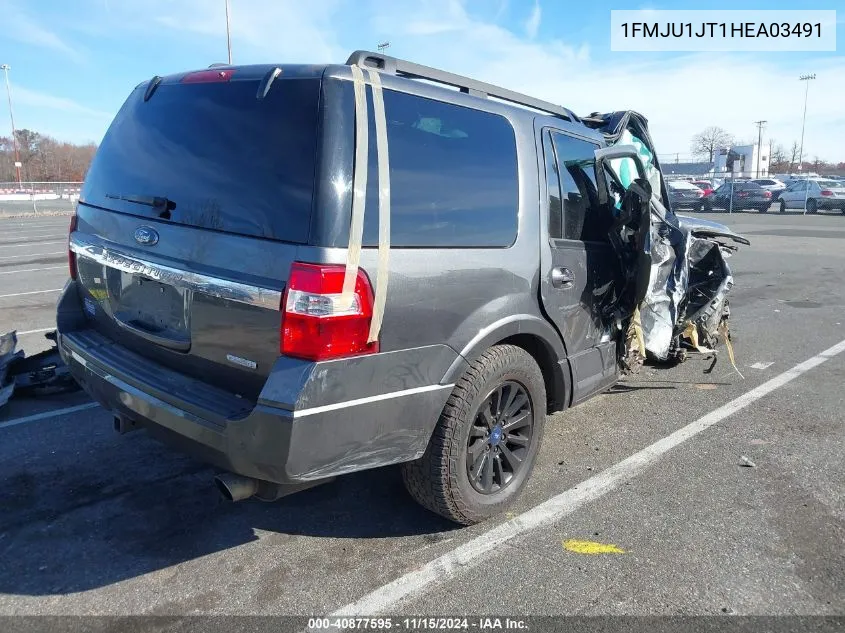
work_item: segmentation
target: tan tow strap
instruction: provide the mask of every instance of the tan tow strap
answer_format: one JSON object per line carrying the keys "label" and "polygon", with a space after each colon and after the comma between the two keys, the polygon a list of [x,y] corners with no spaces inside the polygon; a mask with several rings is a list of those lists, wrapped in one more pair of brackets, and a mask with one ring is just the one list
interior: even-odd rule
{"label": "tan tow strap", "polygon": [[352,65],[351,69],[353,80],[355,104],[355,165],[353,179],[353,194],[346,267],[341,298],[342,309],[348,309],[352,304],[360,259],[367,185],[368,157],[368,118],[365,83],[362,69],[356,65]]}
{"label": "tan tow strap", "polygon": [[378,171],[379,195],[379,207],[378,260],[374,309],[368,339],[368,343],[378,340],[385,307],[388,282],[388,270],[390,246],[390,184],[389,159],[385,109],[381,82],[379,72],[367,69],[372,87]]}

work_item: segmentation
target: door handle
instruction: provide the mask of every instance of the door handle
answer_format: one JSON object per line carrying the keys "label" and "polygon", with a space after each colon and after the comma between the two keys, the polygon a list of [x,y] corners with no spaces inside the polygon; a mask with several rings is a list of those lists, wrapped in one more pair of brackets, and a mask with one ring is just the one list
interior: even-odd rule
{"label": "door handle", "polygon": [[561,289],[568,289],[572,287],[576,278],[570,269],[563,267],[557,267],[552,269],[551,274],[551,282],[553,287]]}

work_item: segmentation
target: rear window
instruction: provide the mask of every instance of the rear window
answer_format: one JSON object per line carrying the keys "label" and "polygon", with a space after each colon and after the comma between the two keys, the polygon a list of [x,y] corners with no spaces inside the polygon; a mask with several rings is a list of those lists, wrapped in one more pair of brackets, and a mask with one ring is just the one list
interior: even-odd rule
{"label": "rear window", "polygon": [[839,181],[829,180],[823,181],[818,181],[819,186],[822,188],[841,188],[845,187],[845,184]]}
{"label": "rear window", "polygon": [[320,82],[319,78],[276,80],[265,99],[256,99],[258,81],[236,81],[215,83],[161,84],[146,103],[143,99],[145,85],[135,90],[117,115],[100,146],[86,178],[81,197],[85,203],[140,216],[161,217],[180,224],[301,243],[308,238],[314,183],[316,136]]}
{"label": "rear window", "polygon": [[[391,245],[395,247],[506,247],[512,245],[517,235],[519,201],[517,161],[514,130],[506,119],[498,115],[390,90],[384,90],[389,156],[391,199]],[[368,184],[363,243],[369,247],[378,244],[378,184],[375,130],[370,100],[369,159]],[[347,103],[352,107],[352,90],[347,85]]]}

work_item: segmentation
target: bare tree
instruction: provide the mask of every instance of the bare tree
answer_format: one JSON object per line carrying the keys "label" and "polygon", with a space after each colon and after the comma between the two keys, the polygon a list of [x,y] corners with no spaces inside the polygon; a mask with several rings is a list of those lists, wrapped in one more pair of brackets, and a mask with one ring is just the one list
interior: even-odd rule
{"label": "bare tree", "polygon": [[[96,150],[96,145],[90,144],[80,145],[58,141],[51,137],[29,130],[23,129],[17,131],[18,148],[20,160],[23,164],[23,172],[26,179],[40,182],[61,181],[79,181],[83,179]],[[0,136],[0,182],[10,182],[15,179],[14,158],[14,148],[10,138]]]}
{"label": "bare tree", "polygon": [[733,142],[733,136],[725,130],[716,126],[711,126],[706,128],[701,132],[693,137],[691,145],[691,150],[694,155],[701,157],[707,156],[710,163],[712,163],[717,149],[730,146]]}
{"label": "bare tree", "polygon": [[792,172],[796,164],[799,157],[800,149],[800,144],[796,139],[793,143],[790,149],[789,171]]}
{"label": "bare tree", "polygon": [[789,169],[789,165],[787,159],[787,154],[783,145],[772,140],[770,140],[770,173],[779,173]]}

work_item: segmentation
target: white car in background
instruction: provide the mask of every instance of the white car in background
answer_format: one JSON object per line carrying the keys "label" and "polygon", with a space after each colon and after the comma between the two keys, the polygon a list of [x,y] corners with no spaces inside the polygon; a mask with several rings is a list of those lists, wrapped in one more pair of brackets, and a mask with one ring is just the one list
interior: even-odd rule
{"label": "white car in background", "polygon": [[760,178],[751,180],[759,185],[764,189],[771,192],[773,200],[776,200],[779,196],[786,188],[787,184],[776,178]]}
{"label": "white car in background", "polygon": [[793,180],[780,195],[780,212],[784,212],[788,209],[805,209],[809,213],[815,213],[820,209],[832,209],[839,210],[845,215],[845,182],[837,180],[821,179],[811,179],[807,180]]}

